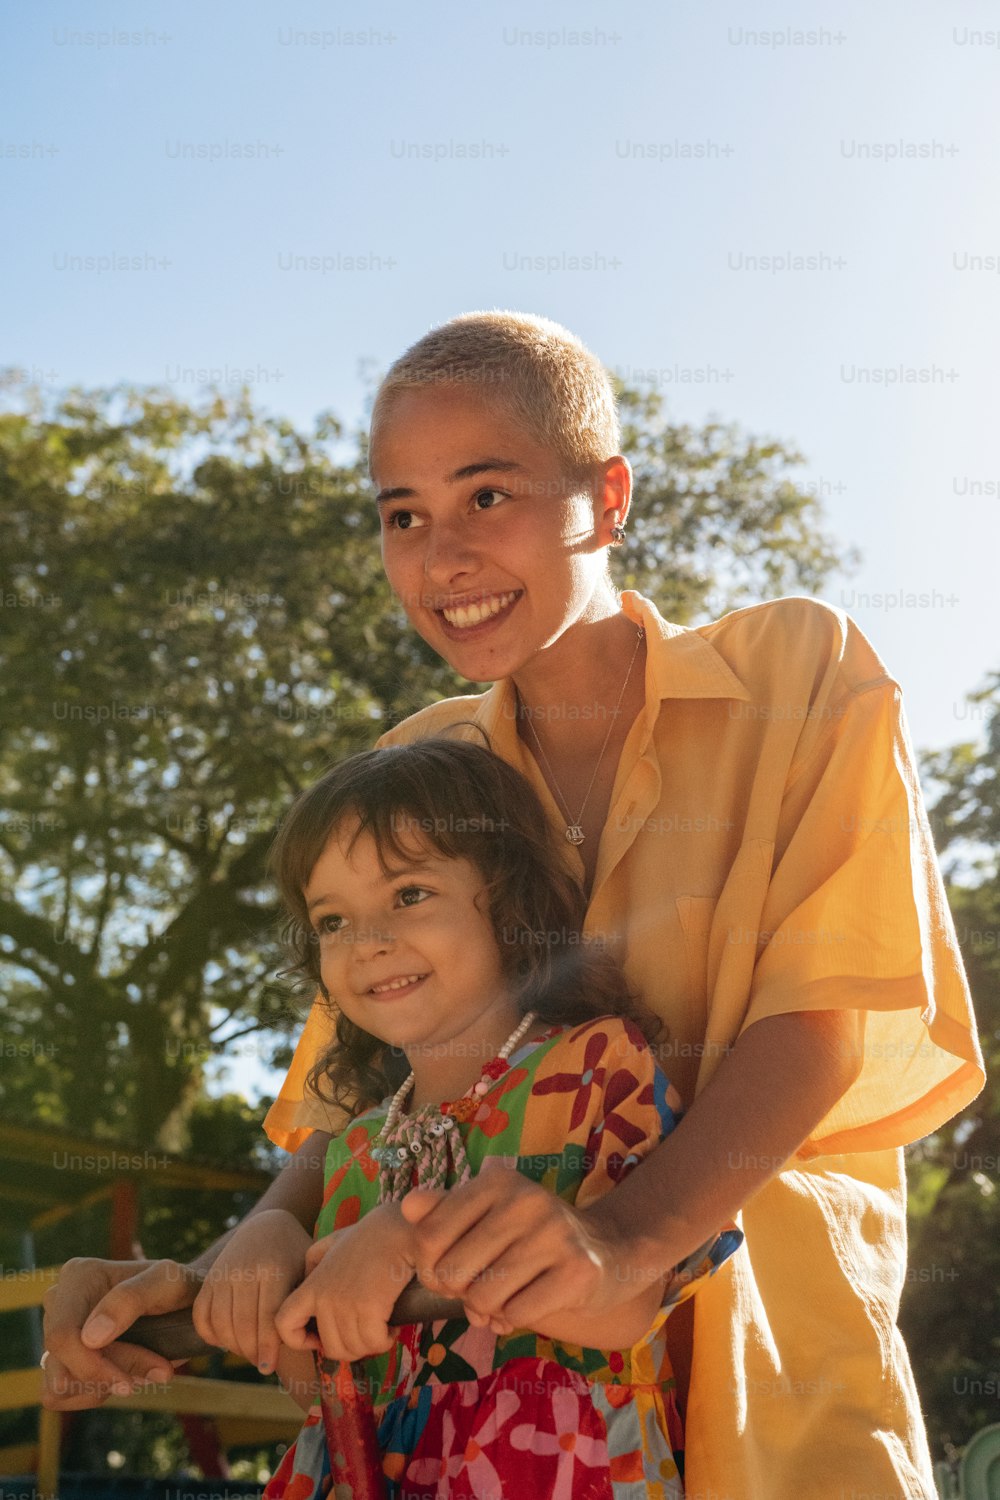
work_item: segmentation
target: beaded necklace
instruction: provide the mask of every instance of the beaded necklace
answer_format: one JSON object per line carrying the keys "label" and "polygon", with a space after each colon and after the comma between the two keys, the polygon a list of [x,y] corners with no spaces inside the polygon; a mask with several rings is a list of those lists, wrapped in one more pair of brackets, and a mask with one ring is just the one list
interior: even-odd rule
{"label": "beaded necklace", "polygon": [[536,1018],[535,1012],[528,1012],[493,1058],[485,1064],[478,1080],[457,1099],[439,1104],[427,1104],[410,1116],[403,1116],[402,1110],[416,1077],[412,1071],[391,1100],[384,1123],[369,1154],[378,1163],[380,1182],[380,1202],[399,1200],[414,1186],[437,1188],[444,1186],[450,1172],[454,1172],[458,1184],[469,1180],[472,1174],[457,1122],[472,1120],[483,1097],[509,1069],[509,1057]]}

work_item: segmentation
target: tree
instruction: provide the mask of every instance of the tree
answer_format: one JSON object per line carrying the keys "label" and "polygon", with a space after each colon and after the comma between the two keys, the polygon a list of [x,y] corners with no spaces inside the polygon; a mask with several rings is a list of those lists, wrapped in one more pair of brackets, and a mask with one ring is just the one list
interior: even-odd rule
{"label": "tree", "polygon": [[1000,1277],[1000,874],[1000,672],[969,699],[972,716],[985,725],[985,745],[965,742],[921,758],[921,776],[936,790],[930,809],[938,849],[947,878],[948,897],[976,1008],[988,1080],[985,1090],[967,1109],[910,1151],[910,1277],[904,1294],[901,1322],[917,1373],[933,1446],[939,1451],[963,1445],[982,1426],[996,1421],[1000,1384],[1000,1326],[995,1313]]}
{"label": "tree", "polygon": [[[275,979],[277,915],[262,866],[276,820],[297,790],[335,759],[369,745],[387,724],[448,693],[469,691],[409,629],[381,574],[375,513],[363,480],[364,443],[324,413],[309,435],[253,410],[247,393],[184,404],[166,391],[118,387],[40,399],[0,416],[0,545],[5,562],[0,751],[0,852],[7,895],[0,899],[0,950],[8,960],[8,1034],[14,1062],[2,1101],[5,1111],[102,1135],[183,1149],[207,1059],[240,1036],[259,1035],[265,1056],[279,1055],[299,1017]],[[713,424],[701,432],[667,423],[659,396],[621,392],[640,491],[637,520],[621,561],[624,583],[644,589],[676,620],[773,592],[816,590],[841,558],[819,529],[820,507],[786,476],[799,455]]]}
{"label": "tree", "polygon": [[669,422],[661,393],[618,388],[623,424],[623,447],[633,466],[636,494],[632,535],[615,556],[622,571],[621,586],[633,587],[655,600],[665,617],[686,625],[698,617],[710,618],[747,604],[793,592],[818,593],[834,570],[849,570],[860,560],[855,548],[840,551],[821,528],[821,506],[788,476],[787,469],[804,461],[801,454],[775,439],[744,438],[736,424],[710,421],[701,429]]}

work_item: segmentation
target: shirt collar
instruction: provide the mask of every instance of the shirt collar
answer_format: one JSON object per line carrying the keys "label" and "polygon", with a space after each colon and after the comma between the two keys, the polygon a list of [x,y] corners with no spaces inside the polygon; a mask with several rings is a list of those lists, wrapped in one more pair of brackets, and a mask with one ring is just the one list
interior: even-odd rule
{"label": "shirt collar", "polygon": [[[730,698],[751,701],[751,693],[715,648],[698,631],[664,620],[652,602],[634,590],[623,590],[620,595],[623,613],[646,630],[646,674],[647,704],[665,699]],[[507,678],[498,681],[484,694],[474,719],[488,735],[493,749],[517,765],[524,750],[515,728],[516,706],[513,679]]]}
{"label": "shirt collar", "polygon": [[698,631],[664,620],[652,602],[634,590],[623,590],[621,596],[622,609],[626,616],[645,628],[647,640],[647,690],[651,686],[658,699],[725,697],[750,701],[751,693],[715,648]]}

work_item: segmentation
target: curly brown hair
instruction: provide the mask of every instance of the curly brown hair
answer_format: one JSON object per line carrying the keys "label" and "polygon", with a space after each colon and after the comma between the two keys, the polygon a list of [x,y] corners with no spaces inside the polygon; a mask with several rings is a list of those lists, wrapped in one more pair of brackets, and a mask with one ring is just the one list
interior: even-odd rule
{"label": "curly brown hair", "polygon": [[349,846],[365,831],[373,836],[381,862],[412,856],[414,837],[442,857],[467,859],[482,876],[502,969],[522,1015],[530,1010],[552,1024],[575,1024],[609,1014],[631,1020],[651,1042],[662,1025],[639,1001],[611,952],[582,934],[587,901],[580,887],[563,865],[550,838],[545,811],[533,788],[518,771],[486,748],[440,734],[413,743],[364,751],[335,766],[299,796],[280,825],[267,862],[288,916],[283,935],[291,961],[285,971],[320,989],[335,1015],[335,1041],[311,1070],[308,1082],[318,1096],[354,1117],[395,1091],[410,1069],[402,1049],[390,1047],[345,1017],[326,990],[321,977],[318,937],[309,920],[304,893],[312,871],[332,835],[346,822],[358,822]]}

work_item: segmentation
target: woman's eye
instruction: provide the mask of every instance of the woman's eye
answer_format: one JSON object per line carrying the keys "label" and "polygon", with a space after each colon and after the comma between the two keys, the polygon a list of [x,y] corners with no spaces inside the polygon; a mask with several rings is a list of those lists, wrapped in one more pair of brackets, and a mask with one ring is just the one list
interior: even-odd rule
{"label": "woman's eye", "polygon": [[424,888],[416,887],[407,887],[401,889],[398,894],[400,902],[403,906],[414,906],[422,903],[429,893]]}
{"label": "woman's eye", "polygon": [[[474,498],[474,503],[478,509],[490,509],[495,508],[495,503],[496,499],[503,500],[507,498],[506,492],[495,489],[487,489],[477,492]],[[484,504],[483,505],[482,501],[493,502]]]}
{"label": "woman's eye", "polygon": [[388,529],[406,530],[415,528],[423,524],[418,516],[412,511],[401,509],[389,512],[385,519],[385,524]]}

